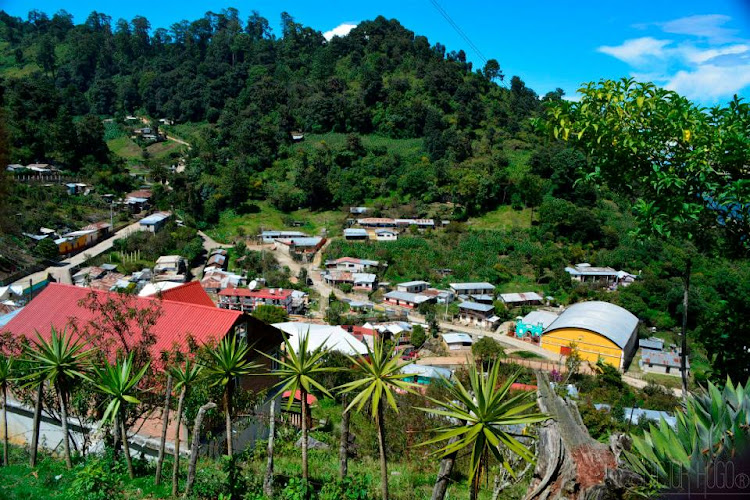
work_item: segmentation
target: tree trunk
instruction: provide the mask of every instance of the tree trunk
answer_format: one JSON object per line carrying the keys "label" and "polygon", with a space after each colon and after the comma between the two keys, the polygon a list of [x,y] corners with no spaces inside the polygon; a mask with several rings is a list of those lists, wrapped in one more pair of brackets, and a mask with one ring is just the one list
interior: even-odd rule
{"label": "tree trunk", "polygon": [[470,485],[470,493],[469,500],[478,500],[478,494],[480,487],[481,473],[480,475],[481,467],[477,471],[475,477],[471,480]]}
{"label": "tree trunk", "polygon": [[195,473],[200,443],[200,430],[205,413],[209,410],[217,407],[216,403],[210,402],[200,407],[195,420],[193,431],[191,452],[187,480],[186,489],[183,498],[187,498],[190,494],[191,489],[195,479]]}
{"label": "tree trunk", "polygon": [[161,483],[161,475],[165,452],[165,449],[169,418],[169,409],[172,387],[172,378],[170,374],[167,377],[165,401],[162,416],[162,430],[158,456],[156,465],[155,480],[154,484],[157,486]]}
{"label": "tree trunk", "polygon": [[[349,429],[350,411],[344,411],[342,415],[341,433],[339,455],[340,468],[339,473],[339,479],[343,481],[346,477],[348,472],[348,457],[349,435]],[[346,402],[344,402],[344,407],[346,407]]]}
{"label": "tree trunk", "polygon": [[227,384],[225,389],[224,396],[225,418],[226,433],[227,453],[230,458],[233,454],[232,439],[231,407],[231,387],[232,381],[230,380]]}
{"label": "tree trunk", "polygon": [[72,465],[68,429],[68,418],[66,396],[63,391],[58,385],[57,389],[61,412],[61,426],[63,437],[64,450],[66,466],[68,469],[72,469]]}
{"label": "tree trunk", "polygon": [[187,387],[184,386],[179,396],[176,418],[176,426],[174,444],[174,458],[172,480],[172,496],[176,497],[178,493],[178,483],[180,459],[181,423],[184,402],[187,392]]}
{"label": "tree trunk", "polygon": [[38,388],[34,411],[32,435],[31,453],[30,462],[30,467],[36,467],[39,435],[40,431],[41,415],[43,400],[43,386],[44,382],[40,381]]}
{"label": "tree trunk", "polygon": [[269,419],[269,433],[267,449],[267,465],[263,485],[264,494],[269,498],[273,498],[273,486],[274,464],[274,445],[275,423],[275,407],[276,401],[273,397],[270,402]]}
{"label": "tree trunk", "polygon": [[689,294],[691,267],[691,259],[687,260],[684,281],[683,307],[681,339],[681,354],[680,358],[681,364],[681,370],[682,390],[683,400],[687,401],[688,389],[687,355],[688,357],[687,346],[687,322],[688,312]]}
{"label": "tree trunk", "polygon": [[121,437],[123,449],[125,456],[129,475],[130,479],[134,479],[135,475],[131,457],[130,454],[129,445],[127,437],[127,432],[126,428],[125,421],[124,411],[121,410],[120,421],[120,425]]}
{"label": "tree trunk", "polygon": [[388,480],[387,461],[385,443],[384,411],[384,407],[382,403],[378,407],[376,423],[378,435],[378,440],[380,455],[381,481],[382,495],[382,500],[388,500],[389,497],[388,492]]}
{"label": "tree trunk", "polygon": [[[431,500],[444,500],[449,484],[449,479],[453,469],[457,455],[457,451],[448,455],[441,460],[437,478],[432,495]],[[454,443],[460,438],[454,437],[449,440],[449,445]]]}
{"label": "tree trunk", "polygon": [[4,437],[3,444],[3,465],[7,467],[9,465],[8,450],[8,443],[9,439],[8,437],[7,414],[7,384],[3,384],[2,388],[3,396],[3,433]]}
{"label": "tree trunk", "polygon": [[309,477],[308,464],[308,440],[307,417],[307,396],[306,391],[302,388],[300,388],[301,404],[301,415],[302,437],[302,475],[303,481],[307,482]]}

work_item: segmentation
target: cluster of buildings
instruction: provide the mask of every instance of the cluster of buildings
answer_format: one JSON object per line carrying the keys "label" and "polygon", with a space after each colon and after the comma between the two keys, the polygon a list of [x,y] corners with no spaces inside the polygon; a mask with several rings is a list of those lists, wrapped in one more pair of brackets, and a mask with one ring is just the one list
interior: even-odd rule
{"label": "cluster of buildings", "polygon": [[[421,230],[432,229],[436,228],[436,222],[432,219],[384,218],[386,217],[368,217],[366,218],[350,219],[348,224],[357,226],[344,229],[343,234],[345,239],[351,241],[364,241],[368,240],[379,241],[394,241],[398,239],[400,233],[409,228],[415,227]],[[367,207],[351,207],[350,212],[354,214],[362,214],[367,211]],[[449,221],[442,221],[443,226]]]}
{"label": "cluster of buildings", "polygon": [[326,243],[326,239],[322,237],[310,236],[305,233],[299,231],[271,230],[263,230],[260,235],[260,241],[265,244],[275,244],[276,248],[287,254],[296,254],[309,259]]}
{"label": "cluster of buildings", "polygon": [[60,255],[65,255],[81,251],[109,237],[112,233],[112,225],[107,222],[98,222],[85,226],[77,231],[65,231],[60,234],[56,230],[44,227],[40,228],[38,234],[24,233],[24,235],[38,242],[48,238],[52,240],[57,246]]}
{"label": "cluster of buildings", "polygon": [[350,285],[354,291],[370,292],[376,290],[378,283],[377,274],[368,271],[377,271],[380,267],[380,262],[372,260],[352,258],[353,257],[343,257],[338,259],[326,261],[325,264],[326,271],[321,274],[321,278],[328,284],[332,286]]}

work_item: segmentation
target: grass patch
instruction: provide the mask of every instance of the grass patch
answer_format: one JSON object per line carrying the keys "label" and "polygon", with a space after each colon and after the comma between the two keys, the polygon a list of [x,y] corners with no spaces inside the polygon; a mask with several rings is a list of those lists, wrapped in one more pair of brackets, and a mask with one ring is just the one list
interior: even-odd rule
{"label": "grass patch", "polygon": [[123,135],[114,139],[108,140],[107,143],[108,148],[116,155],[129,160],[142,158],[142,151],[140,147],[128,137]]}
{"label": "grass patch", "polygon": [[169,135],[183,140],[190,143],[197,142],[200,137],[203,130],[209,128],[213,128],[214,126],[206,122],[196,122],[194,123],[187,123],[171,125],[160,125],[160,129]]}
{"label": "grass patch", "polygon": [[[306,209],[294,211],[287,214],[275,208],[265,201],[254,203],[258,211],[254,213],[238,214],[232,210],[224,211],[220,216],[218,224],[206,232],[211,238],[223,243],[229,243],[242,234],[249,236],[256,235],[262,230],[274,229],[279,230],[283,229],[298,230],[313,235],[319,235],[322,228],[326,230],[328,236],[338,235],[342,233],[343,224],[347,216],[344,212],[334,211],[321,211],[317,212]],[[290,221],[301,222],[299,226],[285,225]]]}
{"label": "grass patch", "polygon": [[501,206],[495,210],[486,213],[478,217],[470,218],[467,224],[472,227],[478,229],[509,230],[515,228],[529,228],[531,225],[531,209],[527,208],[520,210],[516,210],[509,206]]}
{"label": "grass patch", "polygon": [[168,157],[171,153],[176,152],[178,153],[187,147],[182,144],[172,141],[166,141],[155,143],[150,145],[145,149],[148,151],[152,158],[159,159]]}
{"label": "grass patch", "polygon": [[[419,138],[397,139],[370,134],[360,136],[363,146],[368,149],[379,148],[385,148],[389,151],[402,156],[414,156],[423,154],[423,139]],[[310,151],[324,143],[333,148],[340,148],[346,146],[347,134],[337,133],[328,133],[324,134],[306,134],[304,141],[294,145],[293,149]]]}
{"label": "grass patch", "polygon": [[544,359],[544,357],[536,353],[528,351],[514,351],[516,352],[509,353],[509,357],[516,357],[524,359]]}

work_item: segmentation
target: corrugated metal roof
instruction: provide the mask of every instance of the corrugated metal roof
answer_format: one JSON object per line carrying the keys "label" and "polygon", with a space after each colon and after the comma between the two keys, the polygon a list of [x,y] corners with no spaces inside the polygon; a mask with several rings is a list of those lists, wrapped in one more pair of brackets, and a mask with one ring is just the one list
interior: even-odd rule
{"label": "corrugated metal roof", "polygon": [[639,347],[642,348],[660,351],[663,349],[664,344],[664,340],[656,337],[652,337],[647,339],[639,339]]}
{"label": "corrugated metal roof", "polygon": [[161,296],[162,300],[168,300],[212,307],[216,307],[216,306],[198,281],[193,281],[179,286],[167,289],[161,292]]}
{"label": "corrugated metal roof", "polygon": [[534,292],[526,292],[522,293],[510,293],[500,294],[501,299],[506,303],[537,301],[542,302],[542,297],[538,293]]}
{"label": "corrugated metal roof", "polygon": [[567,309],[545,330],[545,334],[560,328],[581,328],[597,333],[609,339],[621,348],[625,347],[631,338],[635,334],[639,319],[624,308],[610,303],[599,301],[589,301],[574,304]]}
{"label": "corrugated metal roof", "polygon": [[489,312],[494,310],[494,306],[489,304],[485,304],[470,302],[462,302],[459,306],[460,309],[467,309],[482,312]]}
{"label": "corrugated metal roof", "polygon": [[450,287],[455,290],[464,290],[485,289],[489,289],[494,290],[495,286],[487,282],[468,282],[464,283],[451,283]]}
{"label": "corrugated metal roof", "polygon": [[408,281],[410,282],[405,282],[397,284],[397,286],[408,287],[422,285],[428,285],[431,283],[424,281]]}
{"label": "corrugated metal roof", "polygon": [[337,350],[345,354],[354,355],[367,353],[367,349],[364,344],[342,328],[338,326],[324,325],[308,323],[286,322],[271,325],[286,333],[293,348],[299,349],[300,342],[304,336],[308,336],[308,349],[313,350],[321,346],[328,350]]}
{"label": "corrugated metal roof", "polygon": [[[155,344],[150,348],[153,359],[158,360],[161,352],[169,350],[176,346],[185,351],[187,337],[191,336],[199,344],[204,344],[210,340],[223,338],[243,314],[239,312],[188,303],[133,296],[128,296],[128,306],[143,309],[159,305],[161,313],[151,330],[155,338]],[[58,330],[75,328],[79,331],[87,329],[92,321],[98,321],[102,318],[80,303],[86,301],[89,294],[94,293],[102,300],[111,297],[121,297],[116,293],[93,290],[64,284],[51,283],[1,330],[34,339],[36,330],[48,339],[52,325]],[[140,332],[139,328],[134,325],[132,332]]]}
{"label": "corrugated metal roof", "polygon": [[[676,352],[667,352],[648,349],[642,349],[641,363],[645,364],[649,364],[672,367],[681,368],[681,363],[680,354]],[[686,358],[686,365],[689,370],[690,365],[689,360]]]}
{"label": "corrugated metal roof", "polygon": [[442,334],[443,339],[447,344],[460,343],[468,343],[473,344],[473,340],[469,334],[458,332],[452,332],[448,333]]}
{"label": "corrugated metal roof", "polygon": [[172,215],[168,213],[155,213],[140,220],[140,225],[149,225],[156,224],[170,217]]}
{"label": "corrugated metal roof", "polygon": [[430,297],[420,294],[415,294],[410,292],[396,291],[392,291],[385,294],[384,298],[392,299],[409,302],[413,303],[418,304],[425,302],[432,299],[434,297]]}
{"label": "corrugated metal roof", "polygon": [[427,365],[408,364],[400,369],[401,373],[419,376],[422,377],[436,379],[438,380],[442,378],[450,381],[452,374],[449,369]]}
{"label": "corrugated metal roof", "polygon": [[541,310],[537,310],[531,312],[525,316],[521,320],[524,324],[531,325],[536,325],[540,323],[542,324],[543,328],[546,328],[554,322],[558,317],[558,315],[552,312]]}
{"label": "corrugated metal roof", "polygon": [[365,229],[355,228],[348,228],[343,230],[344,236],[367,236],[367,232]]}

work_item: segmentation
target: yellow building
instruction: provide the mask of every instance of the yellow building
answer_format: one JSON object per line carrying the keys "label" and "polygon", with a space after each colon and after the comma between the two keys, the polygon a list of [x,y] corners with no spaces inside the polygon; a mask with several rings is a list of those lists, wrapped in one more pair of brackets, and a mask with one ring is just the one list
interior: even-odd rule
{"label": "yellow building", "polygon": [[570,351],[570,344],[575,343],[582,359],[594,364],[600,359],[623,370],[629,364],[637,347],[638,337],[637,332],[638,318],[623,308],[609,303],[598,301],[592,301],[574,304],[567,309],[545,329],[541,339],[541,347],[549,351],[566,356]]}

